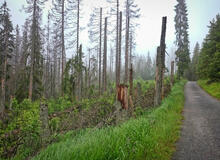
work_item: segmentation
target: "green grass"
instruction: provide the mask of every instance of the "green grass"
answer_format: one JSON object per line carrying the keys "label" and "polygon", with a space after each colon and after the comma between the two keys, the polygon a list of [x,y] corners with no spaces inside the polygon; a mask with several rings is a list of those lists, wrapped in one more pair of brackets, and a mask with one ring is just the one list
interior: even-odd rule
{"label": "green grass", "polygon": [[179,138],[181,120],[182,118],[181,112],[184,104],[184,98],[183,89],[185,82],[182,81],[174,86],[170,95],[165,99],[160,107],[147,112],[142,116],[135,119],[131,119],[119,126],[100,129],[88,129],[76,135],[71,136],[71,134],[68,135],[59,142],[51,145],[34,158],[34,160],[87,160],[111,160],[115,159],[122,160],[133,160],[137,159],[158,160],[169,160],[175,150],[175,141]]}
{"label": "green grass", "polygon": [[207,80],[198,80],[198,83],[200,86],[201,87],[208,93],[212,96],[220,100],[220,82],[215,82],[210,84],[206,83],[209,81]]}

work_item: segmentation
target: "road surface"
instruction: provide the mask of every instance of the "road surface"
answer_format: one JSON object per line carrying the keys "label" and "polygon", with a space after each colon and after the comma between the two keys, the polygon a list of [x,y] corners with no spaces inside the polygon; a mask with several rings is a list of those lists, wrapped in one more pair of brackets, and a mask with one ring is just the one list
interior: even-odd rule
{"label": "road surface", "polygon": [[183,113],[184,119],[180,138],[176,145],[177,149],[173,156],[172,160],[220,160],[220,101],[217,100],[210,96],[198,86],[196,82],[188,82],[185,87],[185,103]]}

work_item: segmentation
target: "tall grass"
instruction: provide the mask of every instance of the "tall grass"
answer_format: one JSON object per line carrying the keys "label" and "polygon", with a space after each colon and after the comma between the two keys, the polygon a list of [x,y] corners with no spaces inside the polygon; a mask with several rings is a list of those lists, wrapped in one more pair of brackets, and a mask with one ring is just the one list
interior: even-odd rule
{"label": "tall grass", "polygon": [[214,82],[209,84],[208,81],[209,80],[199,80],[198,83],[202,88],[212,96],[220,100],[220,82]]}
{"label": "tall grass", "polygon": [[69,136],[66,137],[58,143],[52,144],[33,159],[36,160],[105,160],[111,160],[115,159],[119,160],[132,160],[136,159],[159,160],[168,160],[171,156],[175,149],[174,144],[179,136],[181,120],[182,119],[181,112],[183,107],[184,99],[183,89],[185,82],[182,81],[174,86],[172,90],[170,95],[165,99],[160,107],[155,109],[150,112],[146,112],[143,116],[141,116],[136,119],[132,119],[118,126],[114,127],[110,127],[102,129],[88,129],[87,131],[83,132],[78,135],[73,137]]}

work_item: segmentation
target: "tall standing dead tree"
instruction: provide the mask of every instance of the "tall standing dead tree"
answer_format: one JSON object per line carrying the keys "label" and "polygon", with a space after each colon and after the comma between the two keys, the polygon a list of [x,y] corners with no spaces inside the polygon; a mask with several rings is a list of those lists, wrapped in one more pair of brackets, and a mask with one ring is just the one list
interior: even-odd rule
{"label": "tall standing dead tree", "polygon": [[101,57],[102,49],[102,8],[100,8],[100,29],[99,34],[100,32],[100,36],[99,39],[100,37],[99,44],[99,93],[101,96],[101,70],[102,56]]}
{"label": "tall standing dead tree", "polygon": [[166,29],[167,17],[163,17],[162,20],[162,30],[160,43],[160,47],[157,48],[157,53],[156,72],[156,76],[155,93],[154,106],[157,106],[161,104],[162,98],[162,94],[163,78],[165,62],[165,47],[166,47],[165,43]]}
{"label": "tall standing dead tree", "polygon": [[118,78],[118,84],[120,84],[120,79],[121,65],[121,49],[122,45],[121,47],[122,35],[122,12],[120,12],[120,16],[119,29],[119,37],[118,52],[118,66],[117,71],[118,69],[117,73],[118,75],[117,74]]}
{"label": "tall standing dead tree", "polygon": [[107,72],[106,74],[107,70],[107,16],[105,19],[104,37],[104,50],[103,54],[104,52],[103,57],[103,91],[106,91],[107,87]]}

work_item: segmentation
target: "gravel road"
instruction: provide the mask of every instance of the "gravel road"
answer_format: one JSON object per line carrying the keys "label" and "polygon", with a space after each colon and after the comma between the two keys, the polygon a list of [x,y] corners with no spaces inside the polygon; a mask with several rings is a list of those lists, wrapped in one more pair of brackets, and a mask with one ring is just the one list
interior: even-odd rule
{"label": "gravel road", "polygon": [[220,101],[215,99],[210,96],[198,86],[196,82],[188,82],[185,87],[185,103],[183,113],[184,119],[180,138],[176,145],[177,149],[173,156],[172,160],[220,160]]}

